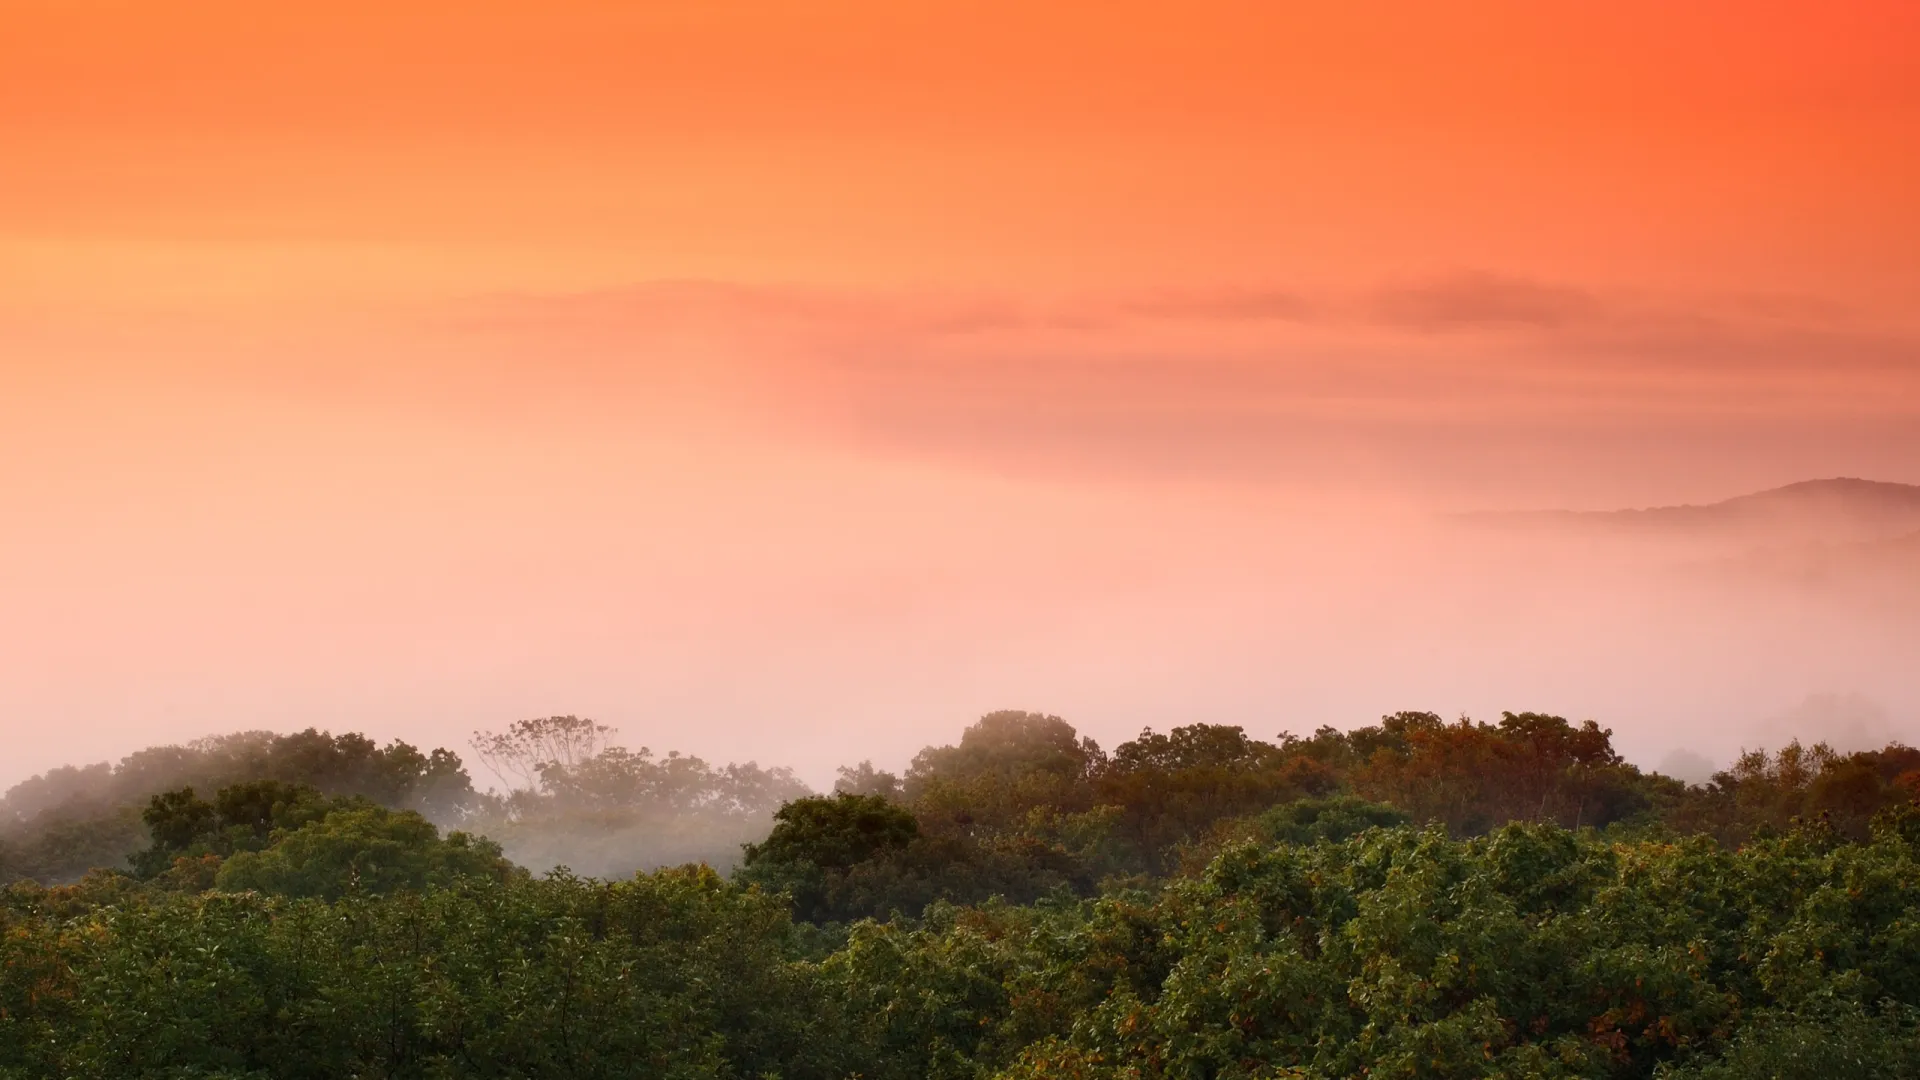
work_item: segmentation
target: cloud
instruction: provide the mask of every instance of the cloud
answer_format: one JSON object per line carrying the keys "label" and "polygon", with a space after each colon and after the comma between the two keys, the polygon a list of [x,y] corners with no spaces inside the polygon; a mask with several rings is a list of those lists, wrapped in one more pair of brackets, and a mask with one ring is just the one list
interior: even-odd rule
{"label": "cloud", "polygon": [[1208,291],[1165,292],[1123,301],[1119,306],[1126,313],[1144,317],[1186,321],[1208,321],[1227,322],[1264,321],[1303,322],[1322,314],[1321,306],[1300,293],[1269,288],[1227,288]]}
{"label": "cloud", "polygon": [[730,326],[737,329],[777,327],[789,334],[823,334],[842,339],[850,333],[922,336],[964,335],[1014,330],[1098,330],[1112,325],[1112,304],[1041,304],[1001,294],[894,290],[853,291],[783,285],[703,280],[675,280],[573,294],[518,294],[474,297],[452,309],[461,321],[476,328],[568,333],[581,330],[645,334],[671,328]]}
{"label": "cloud", "polygon": [[1603,313],[1602,305],[1589,291],[1478,270],[1459,272],[1422,281],[1381,288],[1372,298],[1371,314],[1379,324],[1404,330],[1427,333],[1511,327],[1555,329],[1589,321]]}
{"label": "cloud", "polygon": [[[1405,484],[1455,487],[1524,480],[1573,487],[1670,461],[1672,474],[1729,476],[1687,496],[1839,473],[1919,481],[1901,461],[1920,461],[1920,338],[1900,328],[1838,317],[1836,305],[1617,292],[1515,274],[1480,271],[1362,288],[1250,285],[1063,296],[1029,293],[801,288],[775,283],[681,280],[570,294],[477,296],[452,305],[241,335],[231,326],[167,326],[137,335],[148,382],[249,387],[317,409],[371,409],[502,432],[542,429],[708,431],[986,470],[1120,481],[1173,475],[1261,483],[1368,472]],[[19,355],[48,360],[42,379],[102,384],[72,366],[105,346],[37,346],[16,326]]]}

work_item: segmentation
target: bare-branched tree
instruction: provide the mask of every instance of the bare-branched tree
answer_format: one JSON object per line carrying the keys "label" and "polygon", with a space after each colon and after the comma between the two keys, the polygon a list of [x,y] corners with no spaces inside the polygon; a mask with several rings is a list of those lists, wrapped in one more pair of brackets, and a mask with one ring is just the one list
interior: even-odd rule
{"label": "bare-branched tree", "polygon": [[515,722],[502,733],[476,731],[469,742],[477,756],[509,788],[540,789],[543,773],[554,768],[570,771],[593,759],[607,746],[614,729],[588,719],[567,715],[531,719]]}

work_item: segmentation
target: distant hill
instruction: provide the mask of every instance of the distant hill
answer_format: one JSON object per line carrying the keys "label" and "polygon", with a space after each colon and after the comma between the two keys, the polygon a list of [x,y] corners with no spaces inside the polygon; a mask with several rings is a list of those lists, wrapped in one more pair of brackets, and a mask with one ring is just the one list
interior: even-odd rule
{"label": "distant hill", "polygon": [[1851,478],[1837,478],[1806,481],[1705,505],[1684,505],[1604,511],[1553,510],[1460,514],[1457,520],[1480,526],[1603,535],[1690,538],[1728,537],[1750,542],[1776,543],[1891,540],[1920,530],[1920,486]]}

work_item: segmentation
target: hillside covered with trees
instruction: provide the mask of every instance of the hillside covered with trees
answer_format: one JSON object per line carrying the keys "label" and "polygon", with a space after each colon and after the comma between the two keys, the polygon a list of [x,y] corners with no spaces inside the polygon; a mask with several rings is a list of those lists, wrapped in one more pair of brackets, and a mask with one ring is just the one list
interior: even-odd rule
{"label": "hillside covered with trees", "polygon": [[834,793],[813,795],[787,771],[624,749],[605,726],[567,716],[476,735],[471,753],[506,789],[480,792],[458,753],[321,733],[234,736],[133,754],[118,764],[55,770],[12,788],[0,809],[0,1026],[0,1077],[1584,1077],[1920,1077],[1920,751],[1898,745],[1844,756],[1819,745],[1749,753],[1705,785],[1690,786],[1624,763],[1599,725],[1522,712],[1489,724],[1402,712],[1367,727],[1261,740],[1236,727],[1193,724],[1103,749],[1054,716],[1001,711],[890,775],[866,762],[843,768]]}

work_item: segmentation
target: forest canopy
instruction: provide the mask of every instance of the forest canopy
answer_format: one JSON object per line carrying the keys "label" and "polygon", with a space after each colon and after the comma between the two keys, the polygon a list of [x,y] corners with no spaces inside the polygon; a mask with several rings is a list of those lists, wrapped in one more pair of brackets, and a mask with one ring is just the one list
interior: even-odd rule
{"label": "forest canopy", "polygon": [[1598,724],[1520,712],[1489,724],[1406,711],[1362,727],[1260,739],[1233,725],[1150,730],[1107,751],[1051,714],[991,713],[893,775],[865,761],[842,769],[834,793],[811,793],[788,771],[623,748],[610,728],[574,716],[535,719],[473,739],[475,756],[505,790],[478,791],[460,755],[346,734],[240,735],[139,752],[115,764],[56,770],[14,787],[0,804],[0,1039],[0,1076],[187,1077],[1468,1077],[1920,1077],[1920,751],[1899,745],[1847,755],[1818,744],[1747,753],[1705,785],[1688,785],[1626,764]]}

